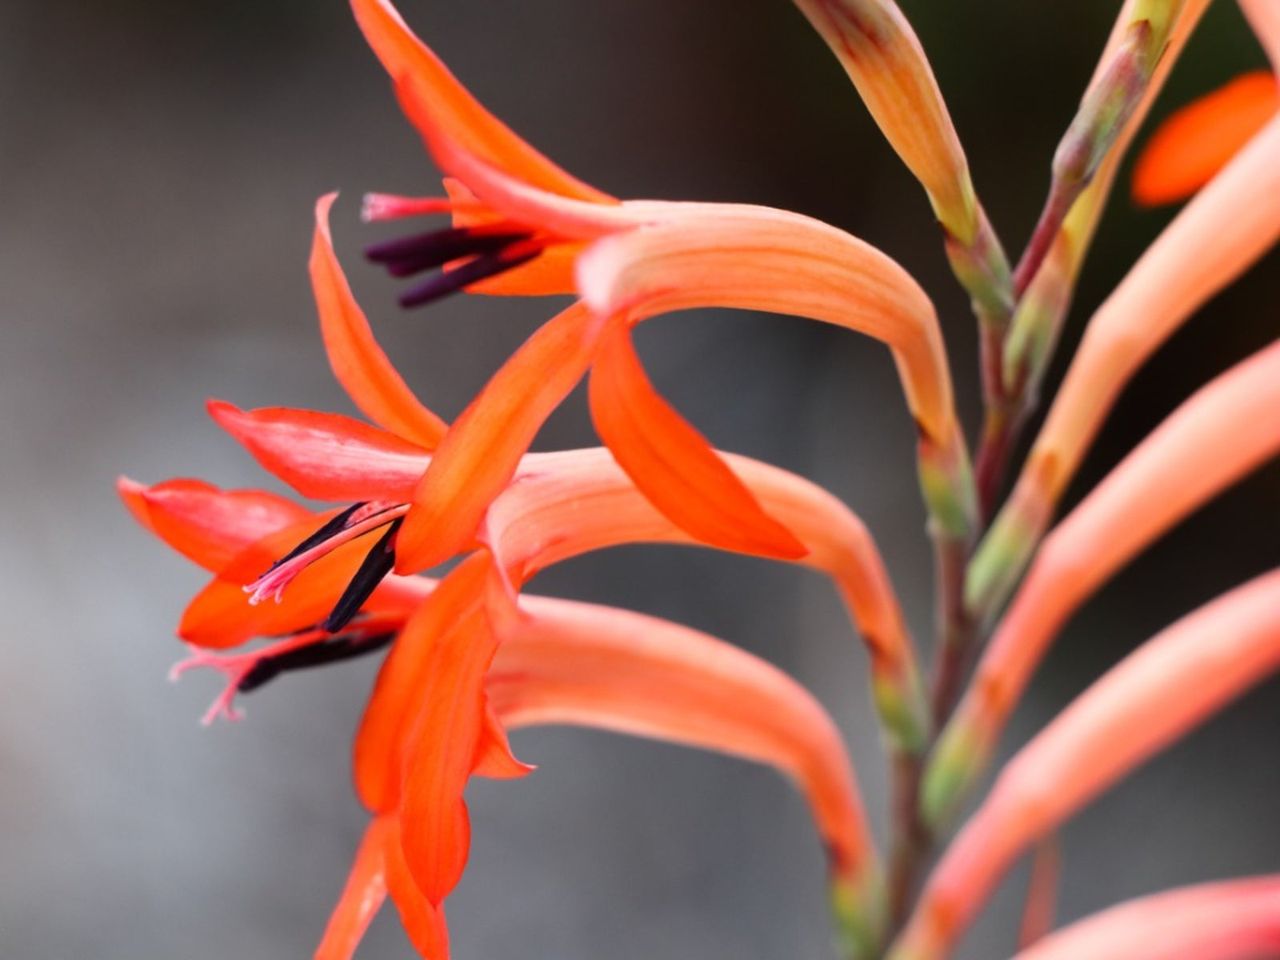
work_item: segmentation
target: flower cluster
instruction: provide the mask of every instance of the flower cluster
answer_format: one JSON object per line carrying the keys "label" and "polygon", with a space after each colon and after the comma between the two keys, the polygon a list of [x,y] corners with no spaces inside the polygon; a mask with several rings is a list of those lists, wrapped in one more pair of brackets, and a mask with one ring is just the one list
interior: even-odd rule
{"label": "flower cluster", "polygon": [[[439,197],[367,196],[365,219],[450,218],[367,250],[395,278],[413,277],[400,302],[414,308],[455,293],[576,297],[529,338],[450,425],[415,398],[375,340],[332,248],[329,194],[317,202],[310,275],[331,370],[367,420],[306,410],[209,404],[209,415],[300,497],[337,505],[319,513],[281,496],[178,479],[148,487],[122,478],[118,491],[141,525],[213,575],[185,610],[178,631],[192,653],[173,670],[215,669],[227,682],[204,720],[237,717],[236,699],[290,671],[387,652],[354,743],[354,779],[371,823],[315,957],[348,959],[388,894],[422,956],[448,957],[444,904],[466,867],[471,827],[463,794],[471,777],[520,778],[534,769],[514,756],[507,733],[532,724],[575,723],[730,753],[773,766],[802,790],[827,854],[838,941],[849,959],[931,960],[947,954],[1004,870],[1108,785],[1280,664],[1280,570],[1264,574],[1174,624],[1097,682],[1010,761],[916,896],[917,872],[986,764],[1032,672],[1068,616],[1119,569],[1182,518],[1280,450],[1280,343],[1243,362],[1194,394],[1063,519],[1054,511],[1093,437],[1132,374],[1193,312],[1280,237],[1280,124],[1274,75],[1250,74],[1172,118],[1140,159],[1134,189],[1141,202],[1173,202],[1198,191],[1095,314],[1007,501],[996,502],[1010,454],[1036,399],[1090,239],[1127,146],[1209,0],[1129,0],[1056,156],[1046,208],[1021,260],[1011,267],[974,191],[967,163],[919,41],[892,0],[795,0],[839,59],[888,140],[928,194],[953,271],[971,296],[982,334],[986,421],[974,469],[956,411],[944,340],[930,298],[897,263],[861,239],[809,217],[754,205],[618,200],[564,172],[481,106],[385,0],[351,0],[357,21],[445,180]],[[708,305],[808,317],[877,338],[889,348],[917,434],[918,478],[937,553],[941,642],[929,693],[889,577],[866,525],[832,494],[780,468],[717,450],[652,387],[631,342],[634,325],[658,315]],[[758,658],[690,628],[625,610],[529,595],[525,585],[551,563],[612,546],[638,542],[695,545],[801,564],[831,578],[862,641],[897,789],[891,855],[882,863],[843,741],[826,711],[797,683]],[[1158,957],[1173,942],[1204,958],[1241,957],[1279,935],[1280,879],[1236,880],[1133,902],[1037,941],[1051,917],[1052,866],[1033,885],[1025,957]],[[530,453],[540,426],[585,377],[599,448]],[[1280,54],[1280,4],[1241,0],[1272,61]]]}

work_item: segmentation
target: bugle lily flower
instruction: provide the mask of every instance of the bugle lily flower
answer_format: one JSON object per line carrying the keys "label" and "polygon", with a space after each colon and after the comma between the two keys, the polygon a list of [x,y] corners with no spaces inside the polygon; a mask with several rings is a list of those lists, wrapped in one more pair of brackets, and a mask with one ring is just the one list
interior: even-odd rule
{"label": "bugle lily flower", "polygon": [[[451,646],[449,637],[460,636],[454,616],[475,598],[463,585],[481,583],[491,562],[479,554],[450,575],[451,589],[428,579],[391,577],[377,589],[394,597],[381,612],[358,621],[362,634],[333,639],[308,630],[254,651],[220,654],[201,651],[179,667],[210,667],[225,673],[229,682],[214,707],[233,716],[232,698],[266,683],[281,672],[374,652],[396,637],[357,740],[356,771],[362,797],[376,813],[317,957],[349,957],[388,888],[418,949],[431,958],[446,956],[447,939],[438,907],[461,864],[428,856],[426,893],[404,852],[409,844],[421,861],[424,842],[402,823],[400,776],[408,749],[424,755],[409,761],[406,775],[421,785],[428,771],[455,768],[452,804],[431,791],[417,809],[429,819],[456,809],[460,787],[470,775],[507,776],[528,772],[511,758],[504,730],[556,722],[585,725],[726,752],[773,766],[794,780],[807,796],[830,855],[843,935],[869,945],[878,935],[878,871],[854,776],[839,735],[823,708],[793,680],[751,655],[692,629],[627,611],[570,601],[522,596],[502,645],[487,649],[482,630],[466,632],[468,643]],[[139,519],[174,547],[205,567],[216,570],[238,554],[294,523],[301,510],[278,496],[252,491],[226,491],[184,480],[149,488],[122,480],[120,492]],[[453,712],[475,702],[495,717],[483,752],[474,747],[459,769],[457,728],[405,722],[426,705]],[[493,654],[492,667],[469,675],[484,688],[464,697],[463,669]],[[452,679],[433,695],[423,696],[424,682],[444,672]],[[452,748],[453,761],[445,764],[444,747]]]}
{"label": "bugle lily flower", "polygon": [[1127,773],[1280,667],[1280,568],[1260,576],[1196,610],[1151,639],[1095,683],[1014,756],[1003,769],[990,793],[954,840],[928,880],[913,916],[889,953],[890,960],[937,960],[947,955],[1003,873],[1022,852]]}
{"label": "bugle lily flower", "polygon": [[[537,332],[453,425],[416,494],[396,549],[400,572],[424,569],[455,553],[474,532],[489,501],[507,484],[541,423],[590,367],[594,419],[603,438],[647,496],[706,543],[740,549],[744,538],[768,545],[776,556],[794,556],[796,544],[749,499],[705,441],[654,392],[633,354],[628,331],[634,324],[660,313],[702,306],[731,306],[798,315],[851,328],[883,340],[893,352],[920,436],[921,480],[938,536],[964,541],[976,515],[967,454],[955,413],[943,344],[932,305],[914,281],[887,256],[842,231],[798,214],[744,205],[614,200],[569,178],[480,107],[384,0],[353,0],[365,36],[392,78],[403,108],[450,181],[461,226],[379,246],[371,254],[400,274],[446,265],[445,271],[408,295],[415,304],[502,274],[505,292],[578,292],[584,298]],[[374,201],[375,214],[415,208],[383,199]],[[528,283],[521,276],[553,253]]]}

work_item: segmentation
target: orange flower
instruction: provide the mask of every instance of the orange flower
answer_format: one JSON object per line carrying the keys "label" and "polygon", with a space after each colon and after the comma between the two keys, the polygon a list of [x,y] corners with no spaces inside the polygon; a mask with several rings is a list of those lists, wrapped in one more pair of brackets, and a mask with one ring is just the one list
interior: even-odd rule
{"label": "orange flower", "polygon": [[524,293],[579,292],[583,298],[535,334],[451,427],[419,488],[397,544],[397,570],[423,570],[458,552],[475,532],[489,502],[507,485],[539,427],[590,367],[593,371],[592,414],[600,434],[644,494],[695,537],[712,545],[794,559],[800,546],[752,498],[703,438],[659,397],[641,371],[627,332],[632,325],[660,313],[700,306],[728,306],[800,315],[867,333],[890,346],[901,373],[909,407],[921,434],[922,479],[935,521],[949,535],[963,538],[974,513],[967,455],[953,407],[951,382],[936,317],[927,296],[897,264],[862,241],[825,224],[793,213],[744,205],[615,200],[570,177],[483,110],[384,0],[352,0],[366,37],[392,78],[403,109],[446,174],[451,200],[406,201],[377,196],[365,210],[376,217],[452,207],[455,227],[375,246],[369,254],[398,275],[446,268],[404,296],[407,303],[420,304],[459,289]]}
{"label": "orange flower", "polygon": [[[807,795],[832,861],[834,883],[859,903],[875,902],[879,876],[853,773],[835,726],[810,695],[774,667],[704,634],[640,614],[568,601],[526,597],[505,616],[483,614],[489,600],[505,606],[506,591],[490,579],[494,568],[486,552],[476,553],[439,584],[424,578],[390,578],[378,589],[388,595],[381,614],[367,614],[337,639],[308,630],[255,651],[230,655],[199,653],[178,668],[214,667],[229,678],[213,709],[234,717],[232,699],[283,672],[372,652],[396,636],[356,743],[356,778],[362,799],[375,815],[318,956],[348,958],[388,888],[414,941],[427,957],[443,957],[447,942],[440,905],[465,864],[467,842],[462,790],[472,773],[502,777],[522,775],[530,769],[512,758],[504,729],[547,723],[581,724],[727,752],[772,765],[796,781]],[[120,492],[142,521],[198,563],[213,568],[296,521],[300,510],[267,493],[229,492],[183,480],[148,489],[124,480]]]}

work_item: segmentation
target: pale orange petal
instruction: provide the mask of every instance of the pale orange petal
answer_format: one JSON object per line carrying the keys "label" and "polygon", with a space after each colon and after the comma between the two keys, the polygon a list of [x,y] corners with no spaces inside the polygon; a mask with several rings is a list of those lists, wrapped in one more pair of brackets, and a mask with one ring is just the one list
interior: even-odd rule
{"label": "pale orange petal", "polygon": [[1015,960],[1179,960],[1255,960],[1274,955],[1280,942],[1280,876],[1274,875],[1189,886],[1125,902],[1072,924],[1016,956]]}
{"label": "pale orange petal", "polygon": [[351,960],[362,938],[386,897],[387,889],[384,852],[386,848],[388,830],[393,824],[392,818],[380,818],[371,822],[360,844],[351,870],[338,902],[331,915],[322,939],[314,954],[314,960]]}
{"label": "pale orange petal", "polygon": [[758,501],[699,433],[654,391],[635,353],[626,322],[614,322],[601,340],[590,378],[590,406],[597,433],[641,492],[664,514],[699,541],[720,548],[785,559],[798,559],[808,551],[790,532],[762,509]]}
{"label": "pale orange petal", "polygon": [[367,319],[355,300],[333,248],[329,224],[329,212],[337,194],[327,194],[317,201],[315,211],[316,224],[309,269],[327,355],[335,376],[357,407],[373,421],[399,437],[427,450],[435,449],[448,425],[418,401],[375,340]]}
{"label": "pale orange petal", "polygon": [[822,707],[798,683],[762,660],[701,632],[622,609],[526,596],[520,605],[528,615],[498,650],[488,684],[489,698],[504,722],[513,727],[560,723],[583,725],[721,751],[773,766],[796,781],[810,802],[820,831],[841,872],[870,870],[871,842],[852,768],[837,729]]}

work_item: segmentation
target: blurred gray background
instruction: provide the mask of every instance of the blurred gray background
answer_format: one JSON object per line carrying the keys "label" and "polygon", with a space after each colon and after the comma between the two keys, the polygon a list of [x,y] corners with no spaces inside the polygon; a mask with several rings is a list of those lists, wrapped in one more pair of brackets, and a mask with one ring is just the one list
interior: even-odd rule
{"label": "blurred gray background", "polygon": [[[149,482],[189,474],[234,487],[270,483],[202,414],[203,399],[350,410],[325,368],[304,271],[314,197],[341,188],[334,229],[355,286],[389,352],[430,405],[450,418],[554,304],[461,297],[409,315],[394,308],[395,286],[359,260],[359,247],[380,234],[355,219],[361,191],[434,192],[436,178],[341,1],[4,0],[0,7],[0,483],[6,505],[0,571],[6,616],[0,706],[0,956],[7,960],[197,960],[310,956],[366,821],[349,788],[349,743],[377,665],[371,661],[288,678],[247,699],[248,722],[202,730],[196,720],[217,688],[212,675],[165,684],[177,614],[204,576],[137,530],[112,495],[117,472]],[[944,320],[968,422],[975,423],[973,323],[949,275],[922,195],[883,142],[823,45],[786,0],[454,0],[403,0],[404,13],[487,104],[569,169],[618,195],[739,200],[791,207],[846,227],[897,257],[932,293]],[[821,856],[803,803],[769,770],[667,746],[572,730],[518,733],[516,751],[541,769],[520,784],[477,783],[471,792],[475,842],[469,871],[448,907],[458,958],[762,960],[830,957]],[[918,637],[929,637],[930,558],[911,472],[911,434],[887,354],[869,341],[793,319],[709,312],[647,324],[640,342],[658,386],[720,446],[776,461],[830,486],[864,516],[878,538]],[[1280,766],[1275,762],[1280,689],[1267,684],[1087,810],[1066,831],[1062,915],[1070,919],[1121,898],[1188,881],[1280,868]],[[1046,186],[1048,157],[1090,72],[1118,3],[903,2],[933,59],[989,211],[1012,249],[1027,235]],[[794,569],[690,550],[633,548],[574,561],[541,577],[532,589],[628,606],[691,623],[767,656],[813,687],[846,732],[874,816],[882,823],[884,778],[865,690],[865,659],[826,583]],[[1130,647],[1192,607],[1275,562],[1280,475],[1273,465],[1182,526],[1075,618],[1040,675],[1005,747],[1009,751]],[[1192,389],[1278,333],[1276,257],[1206,308],[1135,380],[1073,490],[1077,497]],[[1262,60],[1233,5],[1223,0],[1179,66],[1156,115]],[[1119,193],[1089,263],[1067,341],[1169,215],[1135,211]],[[1019,872],[966,942],[963,957],[1007,956],[1021,898]],[[538,441],[545,448],[594,443],[577,394]],[[360,957],[405,959],[412,954],[390,910],[376,924]]]}

